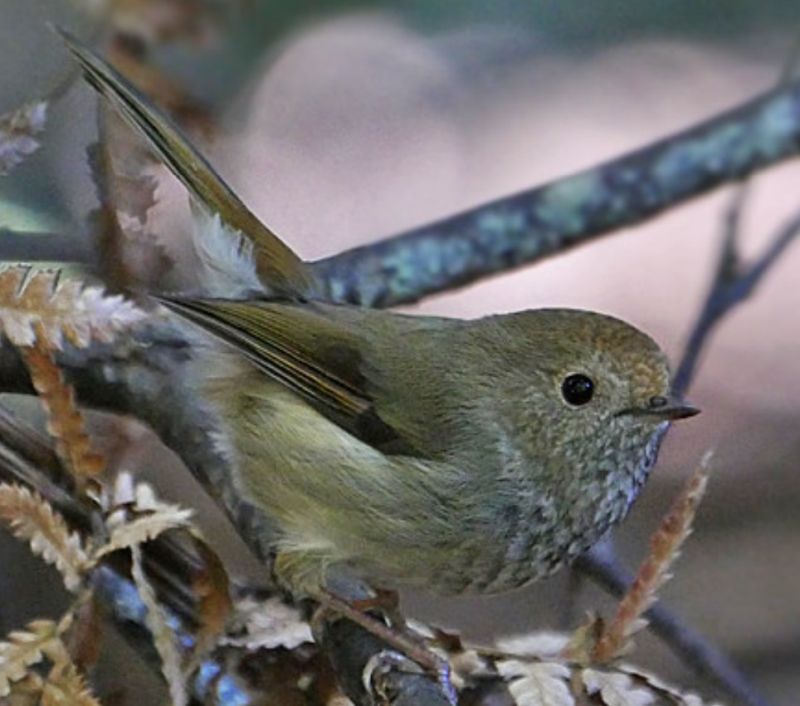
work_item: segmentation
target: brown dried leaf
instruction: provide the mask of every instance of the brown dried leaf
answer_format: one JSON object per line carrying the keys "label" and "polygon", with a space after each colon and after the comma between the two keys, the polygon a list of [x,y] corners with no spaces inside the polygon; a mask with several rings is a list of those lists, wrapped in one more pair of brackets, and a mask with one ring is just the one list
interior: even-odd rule
{"label": "brown dried leaf", "polygon": [[156,598],[155,592],[144,573],[140,546],[131,547],[132,559],[132,576],[140,596],[147,608],[146,623],[151,633],[154,645],[161,660],[161,670],[169,689],[172,706],[186,706],[188,698],[181,662],[181,658],[171,630],[168,625],[163,611]]}
{"label": "brown dried leaf", "polygon": [[[88,479],[99,475],[105,470],[105,460],[101,455],[92,451],[90,438],[85,427],[84,416],[76,406],[74,389],[65,380],[51,350],[38,345],[34,347],[22,347],[20,350],[30,373],[33,385],[48,416],[47,429],[56,442],[56,451],[80,486]],[[34,327],[38,334],[41,328],[37,323]]]}
{"label": "brown dried leaf", "polygon": [[162,246],[158,237],[146,228],[149,211],[155,204],[156,180],[149,172],[155,162],[145,145],[124,123],[118,116],[101,106],[100,119],[100,143],[91,146],[88,151],[90,169],[99,200],[99,207],[90,214],[89,222],[105,281],[110,282],[119,289],[126,289],[135,284],[157,285],[172,267],[172,261]]}
{"label": "brown dried leaf", "polygon": [[100,612],[97,598],[94,592],[90,590],[79,601],[72,611],[74,616],[73,620],[64,640],[72,662],[81,672],[85,673],[96,665],[100,655],[103,622]]}
{"label": "brown dried leaf", "polygon": [[192,589],[198,600],[198,613],[201,623],[196,639],[197,643],[196,654],[201,654],[207,646],[213,644],[222,633],[232,609],[232,603],[230,595],[230,580],[224,565],[218,555],[200,537],[193,535],[195,547],[201,558],[203,568],[192,578]]}
{"label": "brown dried leaf", "polygon": [[705,491],[708,479],[708,463],[711,457],[707,456],[687,482],[658,529],[651,538],[649,555],[641,565],[629,590],[620,602],[615,616],[604,628],[591,654],[592,662],[598,664],[606,663],[624,654],[630,636],[644,624],[641,616],[656,601],[658,589],[670,578],[668,571],[679,555],[682,544],[691,532],[692,523]]}
{"label": "brown dried leaf", "polygon": [[4,484],[0,486],[0,518],[7,522],[15,536],[29,542],[33,552],[58,569],[68,590],[75,591],[80,588],[83,574],[88,567],[88,559],[79,535],[70,532],[63,518],[43,499],[22,486]]}
{"label": "brown dried leaf", "polygon": [[55,665],[48,675],[43,688],[41,706],[101,706],[100,702],[92,694],[85,680],[74,664]]}
{"label": "brown dried leaf", "polygon": [[47,103],[43,101],[28,104],[14,111],[0,116],[0,175],[4,175],[24,160],[25,157],[33,153],[39,149],[40,143],[34,136],[42,132],[45,126],[47,110]]}
{"label": "brown dried leaf", "polygon": [[110,342],[117,333],[145,320],[147,314],[120,296],[108,296],[101,288],[85,286],[76,280],[61,280],[61,271],[32,270],[28,267],[14,266],[0,270],[0,327],[15,346],[33,346],[39,332],[43,342],[53,349],[62,349],[64,338],[77,347],[86,347],[93,341]]}
{"label": "brown dried leaf", "polygon": [[52,620],[37,620],[29,623],[26,629],[10,633],[7,642],[0,642],[0,698],[9,695],[11,683],[25,678],[29,667],[43,660],[45,656],[55,643],[60,642],[58,634],[58,625]]}

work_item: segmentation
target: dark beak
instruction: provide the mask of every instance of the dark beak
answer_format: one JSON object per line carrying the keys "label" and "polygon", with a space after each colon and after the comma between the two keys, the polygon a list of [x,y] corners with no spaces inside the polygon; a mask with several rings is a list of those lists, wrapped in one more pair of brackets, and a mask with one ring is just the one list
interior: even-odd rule
{"label": "dark beak", "polygon": [[656,417],[662,420],[671,421],[688,418],[699,414],[700,410],[682,400],[679,400],[672,396],[667,397],[661,396],[654,396],[649,399],[646,406],[626,409],[619,413],[640,416]]}

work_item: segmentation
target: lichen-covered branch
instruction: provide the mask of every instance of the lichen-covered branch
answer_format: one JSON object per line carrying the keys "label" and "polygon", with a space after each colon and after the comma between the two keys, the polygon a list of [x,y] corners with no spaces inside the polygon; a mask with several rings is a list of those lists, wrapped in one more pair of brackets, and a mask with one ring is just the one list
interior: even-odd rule
{"label": "lichen-covered branch", "polygon": [[385,240],[350,250],[313,263],[319,278],[327,284],[330,297],[338,301],[384,307],[412,302],[434,293],[447,290],[526,264],[652,217],[684,201],[794,155],[800,150],[800,80],[694,127],[602,165],[487,204],[427,226]]}

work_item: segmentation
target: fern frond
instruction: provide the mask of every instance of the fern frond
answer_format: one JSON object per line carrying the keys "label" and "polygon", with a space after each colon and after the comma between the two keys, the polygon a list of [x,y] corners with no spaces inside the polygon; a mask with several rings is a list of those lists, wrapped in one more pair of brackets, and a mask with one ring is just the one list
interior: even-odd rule
{"label": "fern frond", "polygon": [[56,665],[50,672],[44,684],[41,699],[41,706],[101,706],[100,702],[92,693],[83,677],[74,664],[69,663],[65,665]]}
{"label": "fern frond", "polygon": [[62,516],[53,509],[44,499],[24,487],[10,484],[1,484],[0,489],[0,518],[6,522],[15,536],[28,542],[33,552],[58,569],[67,589],[74,592],[80,588],[83,574],[89,566],[88,558],[80,537],[76,533],[70,532]]}
{"label": "fern frond", "polygon": [[[76,403],[74,389],[65,379],[61,370],[55,361],[53,351],[37,344],[33,347],[22,347],[21,352],[30,373],[33,385],[48,416],[47,429],[56,442],[56,450],[59,456],[79,483],[86,479],[101,474],[105,467],[105,460],[101,455],[92,451],[90,438],[86,430],[84,418]],[[42,328],[39,323],[33,326],[37,332]]]}
{"label": "fern frond", "polygon": [[130,518],[125,517],[123,512],[112,514],[107,523],[110,533],[108,542],[95,551],[93,558],[97,560],[115,551],[132,547],[153,540],[163,533],[170,530],[188,527],[194,510],[181,508],[175,505],[164,504],[162,508],[141,516]]}
{"label": "fern frond", "polygon": [[0,270],[0,327],[15,346],[32,346],[37,338],[36,324],[40,327],[39,332],[41,342],[51,348],[61,350],[65,340],[77,347],[86,347],[93,341],[109,342],[119,332],[144,320],[147,315],[131,302],[118,295],[109,295],[101,288],[84,286],[81,282],[62,278],[62,270],[34,270],[29,267],[13,266]]}
{"label": "fern frond", "polygon": [[28,624],[25,630],[15,631],[8,636],[8,641],[0,643],[0,697],[4,697],[9,694],[12,682],[18,681],[26,677],[29,672],[29,667],[42,661],[54,642],[60,642],[57,623],[50,620],[37,620]]}
{"label": "fern frond", "polygon": [[680,554],[681,547],[691,532],[693,520],[706,488],[709,474],[708,463],[711,457],[707,455],[685,485],[656,532],[651,537],[649,554],[641,565],[631,586],[619,604],[615,616],[602,631],[592,651],[592,662],[596,664],[606,663],[622,655],[628,646],[629,638],[647,623],[641,617],[657,598],[657,592],[670,577],[669,569]]}

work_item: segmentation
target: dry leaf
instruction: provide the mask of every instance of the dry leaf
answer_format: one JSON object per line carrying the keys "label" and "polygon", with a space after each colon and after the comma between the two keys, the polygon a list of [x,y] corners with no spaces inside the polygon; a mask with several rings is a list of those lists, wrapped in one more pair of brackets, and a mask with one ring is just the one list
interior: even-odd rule
{"label": "dry leaf", "polygon": [[553,662],[526,662],[515,660],[501,660],[496,666],[499,673],[508,683],[508,688],[516,706],[574,706],[575,700],[568,686],[570,671],[565,665]]}
{"label": "dry leaf", "polygon": [[[21,352],[30,373],[33,385],[48,416],[47,429],[56,442],[56,451],[81,487],[86,479],[101,475],[106,465],[102,456],[92,451],[90,438],[86,430],[83,415],[76,406],[74,389],[65,380],[51,350],[38,344],[33,347],[22,347]],[[42,327],[35,323],[34,328],[38,334]]]}
{"label": "dry leaf", "polygon": [[82,575],[88,567],[88,559],[79,535],[70,532],[63,518],[43,499],[22,486],[3,484],[0,488],[0,517],[9,524],[14,535],[21,539],[28,541],[33,552],[58,569],[68,590],[75,591],[81,587]]}
{"label": "dry leaf", "polygon": [[28,673],[28,668],[32,665],[40,662],[56,642],[61,642],[58,633],[58,626],[53,620],[38,620],[30,622],[25,630],[15,631],[10,634],[7,642],[0,642],[0,698],[9,695],[11,682],[17,681],[24,678]]}
{"label": "dry leaf", "polygon": [[96,665],[99,658],[101,649],[103,620],[99,609],[98,600],[93,590],[89,589],[72,610],[73,616],[73,622],[64,640],[72,662],[81,672],[85,673]]}
{"label": "dry leaf", "polygon": [[109,296],[99,287],[87,287],[75,280],[62,280],[60,271],[35,271],[28,267],[15,266],[0,270],[0,326],[10,341],[17,346],[33,346],[39,331],[49,347],[60,349],[65,339],[77,347],[86,347],[93,341],[110,342],[117,333],[145,320],[147,314],[120,296]]}
{"label": "dry leaf", "polygon": [[139,546],[133,546],[131,550],[132,558],[132,576],[143,603],[147,606],[146,623],[161,661],[161,670],[168,686],[173,706],[186,706],[188,699],[180,656],[173,633],[168,624],[163,610],[157,601],[155,593],[144,573],[142,562],[141,550]]}
{"label": "dry leaf", "polygon": [[6,174],[28,156],[39,149],[40,143],[34,136],[42,132],[45,125],[47,109],[47,103],[43,101],[28,104],[14,111],[0,116],[0,175]]}
{"label": "dry leaf", "polygon": [[202,538],[193,534],[195,547],[201,558],[202,568],[192,579],[192,589],[198,600],[197,610],[200,620],[200,628],[196,636],[197,646],[195,651],[196,655],[201,655],[207,647],[212,645],[222,633],[232,609],[232,603],[230,595],[230,581],[224,565],[220,558]]}
{"label": "dry leaf", "polygon": [[591,653],[592,662],[601,664],[613,660],[625,652],[630,635],[647,623],[642,620],[643,613],[656,601],[657,592],[669,577],[669,569],[679,555],[681,546],[691,532],[692,522],[707,485],[709,456],[707,455],[687,482],[658,529],[651,538],[649,555],[641,565],[629,590],[620,602],[615,616],[604,628]]}

